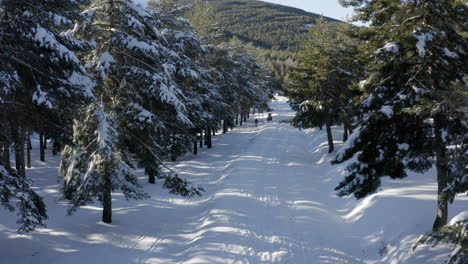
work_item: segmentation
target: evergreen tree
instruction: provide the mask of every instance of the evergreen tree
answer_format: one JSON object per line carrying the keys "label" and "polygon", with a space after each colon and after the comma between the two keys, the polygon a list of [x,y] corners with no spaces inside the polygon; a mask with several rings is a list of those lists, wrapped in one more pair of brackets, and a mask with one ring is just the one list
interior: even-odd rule
{"label": "evergreen tree", "polygon": [[393,0],[377,0],[372,2],[359,0],[346,0],[340,2],[357,8],[357,19],[371,23],[370,28],[363,30],[361,37],[366,43],[367,55],[373,59],[368,68],[369,72],[366,80],[362,82],[362,89],[368,95],[361,105],[362,114],[364,118],[360,125],[337,155],[335,163],[340,163],[356,155],[358,160],[347,167],[348,174],[337,188],[339,195],[353,194],[358,198],[362,198],[378,189],[382,177],[388,176],[394,179],[407,177],[407,170],[425,172],[435,164],[437,171],[438,198],[437,215],[433,228],[436,231],[447,223],[448,202],[454,198],[455,193],[467,191],[467,175],[466,166],[460,165],[466,160],[468,127],[466,112],[466,89],[464,77],[467,73],[468,65],[466,57],[468,42],[459,32],[466,32],[468,9],[466,5],[449,0],[434,1],[430,0],[407,1]]}
{"label": "evergreen tree", "polygon": [[[75,52],[84,48],[88,45],[65,34],[58,33],[63,29],[71,25],[71,20],[79,17],[79,5],[84,1],[30,0],[19,1],[11,0],[0,1],[0,139],[3,150],[1,162],[1,173],[0,187],[2,194],[2,204],[9,209],[13,209],[11,203],[16,199],[20,216],[19,221],[21,233],[33,230],[36,225],[42,225],[46,217],[46,210],[41,198],[31,188],[31,182],[26,178],[24,147],[28,134],[34,131],[45,132],[57,141],[70,139],[72,112],[76,106],[90,99],[94,84]],[[10,149],[13,144],[15,150],[16,170],[10,169]]]}
{"label": "evergreen tree", "polygon": [[[175,127],[192,127],[193,124],[189,117],[189,109],[186,103],[189,99],[176,81],[180,56],[168,47],[168,42],[159,29],[158,10],[143,9],[129,0],[122,1],[96,1],[83,13],[87,17],[84,23],[76,25],[70,33],[95,45],[85,58],[98,83],[94,92],[99,101],[94,102],[86,108],[76,122],[74,134],[74,144],[64,151],[61,169],[61,174],[64,179],[64,197],[71,199],[70,213],[93,198],[98,198],[104,206],[103,222],[111,222],[111,190],[121,189],[127,198],[146,198],[137,182],[129,157],[135,158],[139,166],[143,167],[153,183],[156,176],[164,179],[164,184],[171,192],[185,196],[200,195],[203,189],[191,187],[187,181],[172,173],[161,173],[161,166],[164,166],[162,158],[167,149],[159,143],[173,133],[171,129]],[[97,134],[92,131],[97,128]]]}
{"label": "evergreen tree", "polygon": [[0,15],[2,18],[0,24],[1,52],[0,54],[2,61],[0,82],[5,85],[1,96],[3,101],[0,105],[1,111],[8,117],[16,117],[3,121],[9,125],[4,132],[11,135],[10,140],[15,144],[17,159],[17,168],[20,175],[25,175],[24,162],[24,144],[27,133],[35,130],[44,132],[58,141],[70,139],[71,121],[71,113],[74,108],[92,95],[91,90],[94,82],[86,75],[86,70],[76,56],[75,52],[84,48],[86,44],[69,37],[68,35],[58,33],[63,29],[71,25],[71,20],[79,17],[79,4],[84,1],[56,1],[52,0],[30,1],[20,1],[6,0],[1,3]]}
{"label": "evergreen tree", "polygon": [[91,202],[93,198],[97,198],[103,205],[103,214],[102,221],[108,223],[112,222],[112,215],[111,192],[117,189],[121,189],[126,198],[142,199],[149,196],[141,190],[136,177],[134,169],[131,163],[129,154],[125,146],[119,139],[119,135],[116,128],[115,112],[111,109],[104,109],[111,107],[103,102],[91,104],[80,113],[74,126],[74,146],[66,146],[62,154],[62,163],[60,169],[60,174],[64,179],[64,184],[63,195],[70,198],[70,203],[69,214],[72,214],[79,207]]}
{"label": "evergreen tree", "polygon": [[348,86],[360,75],[360,67],[354,62],[355,58],[356,43],[351,41],[344,35],[344,31],[349,29],[340,28],[340,24],[334,23],[328,23],[320,18],[315,25],[310,28],[310,38],[304,42],[304,50],[299,53],[298,65],[288,78],[287,89],[290,95],[293,108],[298,111],[293,121],[294,125],[301,127],[326,127],[329,148],[329,152],[333,152],[334,148],[331,126],[340,123],[347,124],[345,130],[350,126],[350,115],[353,106],[352,99],[355,94]]}
{"label": "evergreen tree", "polygon": [[31,188],[32,182],[26,178],[21,176],[14,170],[5,168],[4,164],[0,160],[0,203],[6,209],[12,212],[17,211],[18,218],[17,222],[19,226],[18,231],[21,234],[32,231],[39,225],[44,227],[47,217],[47,211],[42,198]]}

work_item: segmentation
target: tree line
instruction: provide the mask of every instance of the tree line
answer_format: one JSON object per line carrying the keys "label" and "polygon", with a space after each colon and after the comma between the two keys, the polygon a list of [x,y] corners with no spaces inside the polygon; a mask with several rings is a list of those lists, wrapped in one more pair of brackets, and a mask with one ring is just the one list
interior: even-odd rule
{"label": "tree line", "polygon": [[[225,46],[208,46],[203,44],[194,33],[192,27],[170,2],[152,0],[147,7],[136,5],[130,0],[93,1],[89,0],[5,0],[0,2],[0,173],[0,202],[7,209],[18,213],[19,233],[32,231],[38,225],[44,225],[48,215],[43,199],[32,190],[32,183],[25,173],[30,163],[30,134],[40,134],[41,161],[48,141],[53,143],[54,152],[61,155],[59,178],[63,184],[60,197],[69,201],[68,213],[72,214],[80,207],[96,199],[103,204],[102,220],[108,223],[112,221],[112,191],[120,190],[126,198],[141,199],[149,197],[136,178],[136,168],[143,168],[149,183],[155,183],[158,178],[170,193],[186,196],[201,195],[203,191],[167,168],[166,163],[192,150],[195,155],[203,145],[212,146],[211,136],[221,130],[223,134],[235,126],[236,119],[245,119],[251,109],[266,109],[271,93],[269,86],[269,72],[258,64],[254,58]],[[11,153],[15,153],[14,166],[11,166]]]}
{"label": "tree line", "polygon": [[[295,63],[294,59],[302,41],[307,37],[308,28],[313,25],[320,15],[295,8],[259,1],[242,0],[238,1],[228,0],[214,0],[206,1],[196,0],[192,1],[184,0],[177,0],[176,2],[190,6],[189,15],[190,22],[196,26],[197,32],[200,36],[207,34],[210,44],[221,44],[242,43],[248,51],[256,57],[260,63],[273,72],[274,80],[274,86],[278,89],[283,89],[284,78]],[[339,22],[333,19],[325,17],[324,20]],[[206,17],[206,19],[200,19],[200,15]]]}
{"label": "tree line", "polygon": [[425,237],[420,241],[441,240],[453,242],[456,246],[448,262],[467,261],[466,234],[466,223],[456,226],[447,226],[448,205],[457,195],[468,191],[468,127],[467,104],[468,42],[466,36],[468,29],[468,9],[466,1],[445,0],[441,1],[386,1],[341,0],[342,5],[354,7],[356,11],[355,20],[367,23],[367,27],[358,27],[319,20],[312,28],[297,57],[298,64],[285,80],[292,107],[298,112],[291,123],[298,127],[326,127],[330,152],[335,151],[330,126],[344,125],[344,145],[336,154],[333,164],[338,164],[352,159],[345,172],[345,177],[336,188],[339,196],[354,195],[358,200],[378,191],[383,177],[398,179],[408,177],[408,171],[423,173],[435,166],[438,191],[436,217],[433,227],[434,233]]}

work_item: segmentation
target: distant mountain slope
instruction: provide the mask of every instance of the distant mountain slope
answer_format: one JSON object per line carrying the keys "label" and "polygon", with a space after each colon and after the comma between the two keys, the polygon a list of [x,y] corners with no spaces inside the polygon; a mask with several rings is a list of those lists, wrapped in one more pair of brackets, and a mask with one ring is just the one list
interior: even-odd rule
{"label": "distant mountain slope", "polygon": [[[271,50],[294,51],[298,49],[300,41],[305,38],[309,27],[320,15],[304,11],[300,9],[274,4],[253,0],[208,0],[211,2],[220,25],[227,39],[234,37],[238,38],[245,42],[253,43],[255,46]],[[339,21],[331,18],[325,18],[331,21]]]}

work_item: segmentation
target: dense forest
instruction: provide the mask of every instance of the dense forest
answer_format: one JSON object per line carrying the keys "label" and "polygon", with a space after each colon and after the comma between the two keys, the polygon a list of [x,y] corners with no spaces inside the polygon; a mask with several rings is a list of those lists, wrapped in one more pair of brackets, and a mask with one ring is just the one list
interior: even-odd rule
{"label": "dense forest", "polygon": [[[276,81],[276,88],[282,88],[284,78],[288,72],[295,63],[294,58],[295,54],[299,49],[302,41],[306,39],[310,27],[322,16],[299,9],[260,1],[240,0],[211,0],[209,1],[195,1],[194,4],[193,12],[200,11],[209,17],[208,21],[203,19],[204,26],[200,25],[199,21],[195,21],[196,28],[206,28],[206,24],[212,25],[213,30],[208,32],[217,36],[215,43],[221,42],[226,43],[236,42],[242,44],[253,54],[255,54],[262,63],[264,65],[273,71]],[[340,21],[328,17],[324,17],[325,21],[336,22]]]}
{"label": "dense forest", "polygon": [[[294,52],[298,50],[300,42],[306,38],[309,27],[321,16],[300,9],[279,5],[259,1],[239,0],[210,0],[219,23],[220,28],[222,28],[226,40],[236,37],[247,43],[253,43],[255,46],[270,50],[275,50],[290,51]],[[329,21],[338,21],[333,19],[324,17]]]}
{"label": "dense forest", "polygon": [[[154,184],[158,178],[170,192],[184,196],[201,195],[202,189],[195,187],[172,171],[166,171],[165,162],[176,158],[190,151],[197,155],[198,142],[204,142],[208,148],[212,147],[211,136],[219,130],[225,133],[236,125],[234,119],[244,119],[252,108],[266,109],[270,97],[269,72],[258,64],[253,57],[239,52],[231,53],[228,47],[205,47],[191,31],[189,24],[168,6],[142,8],[131,1],[65,1],[44,0],[40,1],[2,1],[0,8],[0,54],[2,61],[0,69],[0,200],[2,205],[12,211],[18,210],[19,232],[27,232],[44,223],[47,211],[41,197],[32,189],[26,172],[31,166],[31,135],[40,134],[40,160],[44,162],[47,139],[53,145],[54,153],[60,153],[62,158],[58,176],[63,184],[61,198],[70,203],[68,213],[72,214],[81,206],[97,200],[103,203],[103,221],[110,223],[112,219],[111,192],[121,190],[127,198],[143,199],[148,196],[137,181],[136,168],[143,168],[150,184]],[[15,156],[9,154],[14,150]]]}

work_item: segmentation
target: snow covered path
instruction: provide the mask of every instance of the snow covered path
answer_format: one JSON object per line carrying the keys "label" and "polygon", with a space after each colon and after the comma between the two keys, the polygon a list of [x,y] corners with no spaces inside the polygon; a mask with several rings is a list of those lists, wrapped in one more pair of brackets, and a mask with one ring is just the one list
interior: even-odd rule
{"label": "snow covered path", "polygon": [[[274,111],[273,122],[268,122],[259,114],[259,127],[254,126],[252,117],[244,126],[214,138],[214,149],[203,148],[197,157],[189,154],[172,165],[181,175],[202,186],[206,191],[203,197],[188,200],[169,194],[158,185],[149,185],[142,176],[142,182],[152,198],[141,201],[125,201],[119,193],[113,194],[113,224],[100,223],[101,210],[99,206],[85,206],[73,216],[66,216],[66,203],[55,200],[60,186],[56,182],[57,158],[51,158],[48,163],[35,162],[33,169],[28,172],[35,182],[41,195],[45,197],[49,212],[48,227],[26,236],[16,235],[15,215],[0,209],[0,263],[70,264],[87,263],[163,263],[167,264],[198,263],[230,263],[234,264],[279,263],[304,264],[327,263],[339,264],[384,263],[443,263],[448,251],[443,249],[411,255],[411,246],[419,234],[430,230],[435,212],[435,188],[433,172],[422,175],[415,175],[399,182],[387,182],[380,193],[359,201],[349,198],[337,198],[333,189],[342,177],[340,173],[345,165],[331,166],[328,161],[334,156],[327,154],[325,131],[312,130],[300,131],[278,121],[290,118],[294,115],[283,96],[270,104]],[[467,208],[466,196],[450,206],[450,217]],[[335,129],[336,140],[341,138],[340,129]]]}

